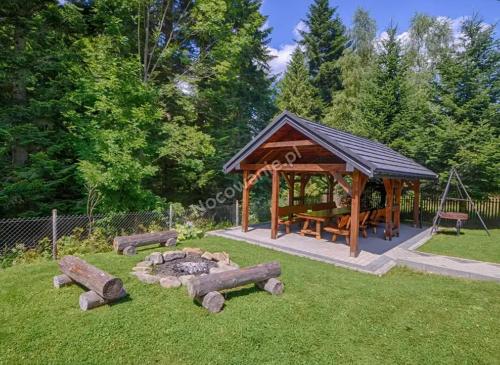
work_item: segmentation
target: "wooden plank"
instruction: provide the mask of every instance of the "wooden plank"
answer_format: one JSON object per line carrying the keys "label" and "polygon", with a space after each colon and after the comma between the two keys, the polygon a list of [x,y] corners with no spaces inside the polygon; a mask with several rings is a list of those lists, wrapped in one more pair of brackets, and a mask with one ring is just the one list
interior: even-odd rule
{"label": "wooden plank", "polygon": [[249,199],[250,199],[249,195],[251,185],[248,184],[248,176],[249,172],[246,170],[243,171],[243,181],[242,204],[242,229],[243,233],[248,231],[249,213]]}
{"label": "wooden plank", "polygon": [[255,171],[260,169],[272,171],[275,170],[279,171],[298,172],[316,172],[320,173],[337,172],[345,172],[346,164],[342,163],[328,164],[320,164],[316,163],[304,164],[296,163],[290,164],[286,163],[268,164],[241,164],[240,167],[243,170],[251,170]]}
{"label": "wooden plank", "polygon": [[318,146],[316,143],[310,140],[296,140],[292,141],[284,141],[272,142],[264,143],[264,144],[259,147],[263,149],[288,148],[292,147],[313,146]]}
{"label": "wooden plank", "polygon": [[277,239],[278,224],[279,214],[278,216],[279,196],[279,190],[280,186],[279,174],[277,170],[273,170],[272,175],[272,184],[271,207],[271,239]]}
{"label": "wooden plank", "polygon": [[359,230],[359,224],[360,202],[360,189],[362,181],[361,173],[357,170],[354,170],[352,177],[352,184],[351,207],[351,215],[350,238],[350,257],[357,257],[359,254],[358,244]]}

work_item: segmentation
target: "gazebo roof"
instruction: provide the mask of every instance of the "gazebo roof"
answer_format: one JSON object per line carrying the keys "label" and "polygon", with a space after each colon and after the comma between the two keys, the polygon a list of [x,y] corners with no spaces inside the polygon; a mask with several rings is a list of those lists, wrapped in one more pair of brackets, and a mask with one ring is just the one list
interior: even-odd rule
{"label": "gazebo roof", "polygon": [[239,169],[239,164],[255,151],[279,130],[287,125],[297,131],[344,161],[349,165],[359,170],[364,174],[370,177],[387,177],[417,179],[437,179],[437,174],[381,143],[354,135],[304,119],[288,111],[284,111],[280,114],[264,129],[224,165],[224,172],[228,173]]}

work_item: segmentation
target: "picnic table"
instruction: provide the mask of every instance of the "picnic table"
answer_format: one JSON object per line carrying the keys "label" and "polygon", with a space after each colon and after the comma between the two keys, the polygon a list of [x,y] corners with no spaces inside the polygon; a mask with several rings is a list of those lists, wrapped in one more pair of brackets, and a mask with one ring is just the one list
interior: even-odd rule
{"label": "picnic table", "polygon": [[[296,216],[304,220],[304,225],[300,232],[300,235],[314,235],[316,239],[321,239],[321,235],[322,223],[324,223],[335,217],[350,213],[351,209],[348,207],[344,208],[337,208],[322,210],[299,213]],[[315,228],[311,230],[310,226],[312,222],[315,222]]]}

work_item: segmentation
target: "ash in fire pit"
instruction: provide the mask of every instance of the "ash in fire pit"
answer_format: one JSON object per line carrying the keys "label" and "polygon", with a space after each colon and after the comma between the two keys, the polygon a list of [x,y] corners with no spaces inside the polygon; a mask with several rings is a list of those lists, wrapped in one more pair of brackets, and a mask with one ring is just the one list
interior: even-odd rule
{"label": "ash in fire pit", "polygon": [[154,266],[153,270],[156,275],[163,276],[175,276],[177,277],[185,275],[200,275],[204,273],[208,275],[210,268],[218,266],[216,262],[203,258],[197,254],[187,254],[184,258],[180,258],[165,262]]}

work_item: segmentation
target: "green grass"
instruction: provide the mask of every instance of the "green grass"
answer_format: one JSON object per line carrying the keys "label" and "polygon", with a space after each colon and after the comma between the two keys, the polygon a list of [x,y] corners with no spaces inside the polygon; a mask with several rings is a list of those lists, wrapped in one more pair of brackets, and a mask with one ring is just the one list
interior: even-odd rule
{"label": "green grass", "polygon": [[491,237],[482,229],[461,229],[461,236],[457,236],[454,228],[440,228],[440,232],[425,244],[419,248],[419,251],[444,255],[497,263],[500,263],[500,229],[494,229],[490,230]]}
{"label": "green grass", "polygon": [[78,308],[78,298],[83,289],[75,286],[57,290],[52,288],[52,276],[59,272],[54,262],[12,267],[0,272],[0,363],[17,364],[29,363],[58,364],[150,364],[330,364],[334,363],[385,364],[500,363],[500,286],[496,283],[467,281],[397,269],[382,277],[368,275],[234,241],[218,238],[205,238],[180,245],[201,247],[211,251],[225,250],[242,266],[274,260],[281,261],[285,291],[282,297],[274,297],[251,286],[230,292],[224,310],[218,314],[210,314],[189,299],[184,289],[164,289],[157,285],[145,285],[128,274],[132,266],[152,250],[142,251],[136,257],[125,257],[110,253],[87,256],[88,261],[124,279],[130,298],[114,305],[83,312]]}

